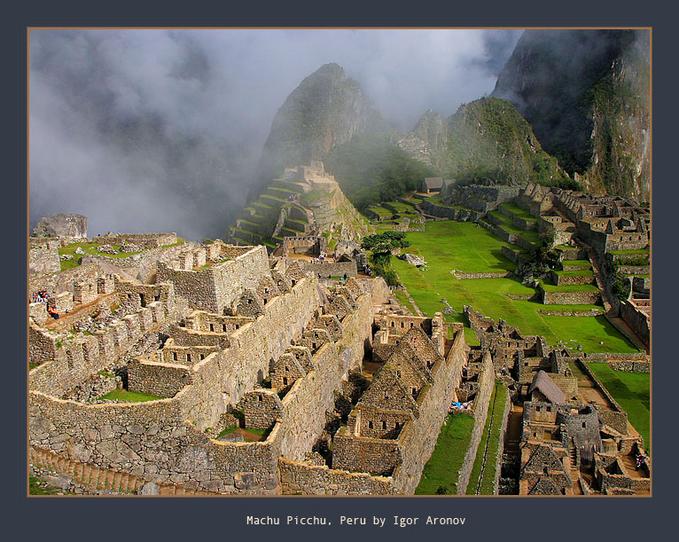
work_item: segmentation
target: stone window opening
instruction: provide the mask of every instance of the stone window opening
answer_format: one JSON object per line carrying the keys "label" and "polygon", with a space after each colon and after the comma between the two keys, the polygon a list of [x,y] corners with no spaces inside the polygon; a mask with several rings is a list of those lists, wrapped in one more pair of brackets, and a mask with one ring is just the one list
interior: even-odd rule
{"label": "stone window opening", "polygon": [[416,398],[417,394],[417,390],[414,386],[413,388],[412,386],[411,391],[413,398]]}
{"label": "stone window opening", "polygon": [[154,296],[154,301],[160,301],[161,296],[160,293],[156,293]]}
{"label": "stone window opening", "polygon": [[227,327],[226,324],[222,324],[222,331],[225,332],[227,331]]}
{"label": "stone window opening", "polygon": [[178,359],[178,357],[177,352],[172,352],[172,355],[173,361],[177,361]]}
{"label": "stone window opening", "polygon": [[541,407],[540,406],[536,406],[536,412],[540,412],[541,411]]}
{"label": "stone window opening", "polygon": [[551,410],[551,405],[547,405],[549,406],[546,406],[546,411],[551,413],[552,409]]}
{"label": "stone window opening", "polygon": [[205,354],[201,353],[200,355],[199,353],[199,358],[201,361],[205,359]]}
{"label": "stone window opening", "polygon": [[139,294],[140,302],[141,307],[146,307],[146,302],[145,295],[142,293]]}
{"label": "stone window opening", "polygon": [[288,379],[287,377],[283,377],[282,382],[283,380],[283,385],[286,386],[288,385]]}
{"label": "stone window opening", "polygon": [[186,359],[189,364],[192,360],[192,355],[189,353],[186,354]]}
{"label": "stone window opening", "polygon": [[395,327],[395,323],[393,320],[391,323],[391,327]]}
{"label": "stone window opening", "polygon": [[385,430],[387,429],[387,423],[386,421],[382,421],[382,429]]}
{"label": "stone window opening", "polygon": [[586,422],[582,422],[582,427],[583,429],[586,428]]}
{"label": "stone window opening", "polygon": [[258,395],[258,401],[261,402],[263,401],[263,397],[260,393],[260,395]]}
{"label": "stone window opening", "polygon": [[210,322],[209,327],[210,332],[214,332],[215,331],[214,326],[214,325],[215,324],[211,323]]}
{"label": "stone window opening", "polygon": [[368,422],[368,427],[369,429],[373,429],[373,422],[371,421]]}
{"label": "stone window opening", "polygon": [[395,429],[398,430],[401,428],[401,422],[395,422]]}

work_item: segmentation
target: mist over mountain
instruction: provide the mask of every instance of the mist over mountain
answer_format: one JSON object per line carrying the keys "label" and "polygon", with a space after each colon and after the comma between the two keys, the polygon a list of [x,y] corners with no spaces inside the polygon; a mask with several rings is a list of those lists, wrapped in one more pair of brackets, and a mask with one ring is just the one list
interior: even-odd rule
{"label": "mist over mountain", "polygon": [[[345,76],[360,85],[360,97],[354,104],[370,103],[386,123],[405,133],[429,107],[448,116],[461,104],[491,92],[503,60],[509,57],[520,31],[435,30],[195,30],[99,30],[85,31],[37,30],[31,32],[30,69],[30,195],[32,223],[47,213],[74,212],[89,216],[90,232],[171,230],[195,239],[220,235],[242,207],[258,178],[256,169],[270,157],[261,154],[270,132],[278,139],[279,122],[271,126],[278,111],[301,81],[327,63],[342,65]],[[338,143],[360,126],[334,116],[345,128],[335,128],[320,118],[314,120],[323,145]],[[304,134],[308,141],[301,146],[300,158],[315,153],[317,138]],[[348,99],[354,91],[349,86],[340,95]],[[304,118],[312,118],[315,105],[311,105]],[[296,126],[305,133],[306,120]]]}
{"label": "mist over mountain", "polygon": [[356,81],[348,77],[342,67],[334,62],[323,66],[304,79],[285,101],[274,118],[270,133],[265,143],[258,171],[258,185],[253,186],[253,192],[267,184],[287,166],[292,167],[299,164],[306,164],[313,160],[325,160],[334,148],[351,140],[355,135],[388,133],[391,129]]}
{"label": "mist over mountain", "polygon": [[528,30],[520,38],[513,53],[500,74],[493,95],[512,101],[531,124],[545,150],[557,157],[562,166],[589,190],[630,196],[642,200],[648,198],[650,179],[650,105],[649,100],[650,44],[648,31],[616,30],[572,30],[568,31]]}

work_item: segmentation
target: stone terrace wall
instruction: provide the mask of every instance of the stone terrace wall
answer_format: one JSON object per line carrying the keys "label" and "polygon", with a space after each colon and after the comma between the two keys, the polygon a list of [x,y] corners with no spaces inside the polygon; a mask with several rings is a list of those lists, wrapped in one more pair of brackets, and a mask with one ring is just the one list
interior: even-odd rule
{"label": "stone terrace wall", "polygon": [[304,271],[313,273],[317,275],[320,274],[321,278],[343,276],[346,274],[349,278],[357,275],[357,266],[355,261],[343,262],[323,262],[299,261]]}
{"label": "stone terrace wall", "polygon": [[191,375],[188,369],[182,366],[178,366],[173,364],[133,360],[128,366],[128,390],[135,392],[139,392],[164,398],[169,398],[174,396],[185,386],[191,383]]}
{"label": "stone terrace wall", "polygon": [[459,387],[463,368],[466,363],[468,347],[465,343],[463,329],[458,329],[450,350],[444,360],[433,367],[434,382],[424,395],[418,397],[419,409],[419,417],[413,422],[406,423],[398,439],[402,457],[402,461],[393,474],[395,491],[400,494],[413,494],[420,480],[424,466],[431,456],[444,420],[447,415],[447,410],[456,388]]}
{"label": "stone terrace wall", "polygon": [[234,259],[221,263],[200,271],[171,269],[167,264],[159,262],[157,282],[173,282],[177,294],[187,299],[191,308],[222,314],[225,307],[229,307],[246,288],[256,289],[262,277],[270,274],[268,256],[265,246],[249,247],[246,252],[242,252],[244,247],[223,247],[221,253],[228,256],[231,252],[235,254]]}
{"label": "stone terrace wall", "polygon": [[265,307],[265,313],[252,322],[241,327],[229,336],[230,347],[212,355],[192,366],[193,385],[181,396],[185,416],[201,430],[215,426],[228,405],[236,405],[244,394],[253,389],[256,385],[269,371],[270,360],[280,357],[294,339],[298,338],[320,305],[317,280],[306,278],[297,283],[290,292],[272,299]]}
{"label": "stone terrace wall", "polygon": [[32,361],[46,360],[43,364],[31,370],[29,374],[29,386],[31,390],[42,391],[51,395],[60,396],[73,387],[83,382],[94,373],[111,365],[130,350],[134,344],[148,334],[157,332],[167,325],[169,312],[166,304],[161,302],[153,302],[146,307],[117,321],[106,328],[88,336],[84,335],[78,337],[71,343],[63,342],[40,329],[31,327],[29,331],[29,351]]}
{"label": "stone terrace wall", "polygon": [[29,274],[39,273],[59,273],[61,264],[58,251],[60,244],[58,239],[53,240],[37,241],[32,240],[29,252]]}
{"label": "stone terrace wall", "polygon": [[284,458],[279,458],[279,468],[282,494],[287,495],[367,495],[374,496],[395,494],[392,477],[372,476],[366,473],[356,473],[297,462]]}
{"label": "stone terrace wall", "polygon": [[156,274],[158,270],[158,262],[168,263],[175,259],[182,253],[190,249],[191,244],[186,243],[175,246],[151,248],[139,254],[135,254],[122,258],[113,258],[101,255],[87,255],[83,256],[81,265],[86,264],[94,264],[99,266],[114,267],[121,270],[130,276],[144,282],[149,282]]}
{"label": "stone terrace wall", "polygon": [[365,342],[371,340],[372,308],[370,295],[363,295],[357,299],[357,308],[342,320],[342,337],[335,343],[326,343],[315,353],[312,360],[314,369],[296,382],[282,400],[283,414],[281,432],[281,453],[288,458],[294,460],[302,460],[323,431],[326,421],[324,413],[334,409],[335,391],[340,389],[342,381],[347,379],[349,371],[360,367],[364,354]]}
{"label": "stone terrace wall", "polygon": [[623,319],[630,327],[636,335],[640,338],[644,345],[648,348],[650,347],[651,329],[649,318],[632,303],[628,301],[620,303],[620,314]]}
{"label": "stone terrace wall", "polygon": [[498,440],[499,444],[497,449],[495,461],[495,470],[494,493],[495,495],[499,494],[499,484],[503,459],[504,445],[505,436],[509,419],[509,415],[512,405],[510,393],[507,393],[505,397],[505,403],[502,416],[502,425]]}
{"label": "stone terrace wall", "polygon": [[223,493],[252,492],[256,486],[258,494],[274,492],[277,484],[276,459],[278,452],[272,439],[275,435],[276,427],[267,441],[247,443],[224,443],[210,440],[206,435],[183,423],[179,400],[167,399],[143,403],[87,404],[52,398],[38,392],[30,392],[29,420],[31,445],[39,449],[53,451],[70,460],[92,464],[97,467],[125,472],[160,484],[169,482],[182,484],[189,488]]}
{"label": "stone terrace wall", "polygon": [[596,291],[551,292],[543,291],[543,303],[547,305],[551,304],[568,305],[576,304],[578,305],[597,304],[601,299],[600,292]]}
{"label": "stone terrace wall", "polygon": [[474,401],[474,425],[469,445],[461,468],[458,476],[457,491],[460,496],[465,494],[485,425],[488,413],[488,408],[493,389],[495,382],[495,373],[492,359],[490,354],[487,352],[483,354],[482,367],[479,377],[479,386],[476,397]]}

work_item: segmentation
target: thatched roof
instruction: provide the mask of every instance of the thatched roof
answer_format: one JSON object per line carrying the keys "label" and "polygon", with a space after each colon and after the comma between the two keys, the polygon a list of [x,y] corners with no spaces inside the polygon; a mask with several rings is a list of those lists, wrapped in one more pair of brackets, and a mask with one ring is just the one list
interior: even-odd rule
{"label": "thatched roof", "polygon": [[564,393],[549,376],[545,371],[540,370],[536,375],[529,389],[529,394],[533,394],[534,390],[538,390],[543,395],[553,404],[566,404],[567,399]]}

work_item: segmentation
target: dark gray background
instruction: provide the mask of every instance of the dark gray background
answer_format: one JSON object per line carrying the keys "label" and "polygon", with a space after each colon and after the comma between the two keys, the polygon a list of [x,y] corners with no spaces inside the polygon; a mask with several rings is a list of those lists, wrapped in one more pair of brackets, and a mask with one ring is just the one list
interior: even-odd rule
{"label": "dark gray background", "polygon": [[[660,2],[572,0],[562,2],[489,0],[470,2],[348,2],[261,2],[221,3],[168,1],[160,2],[118,0],[97,3],[91,1],[27,2],[3,7],[0,51],[3,55],[2,112],[2,264],[2,373],[3,428],[0,448],[2,455],[2,533],[11,539],[42,540],[196,540],[209,536],[212,540],[363,539],[382,537],[393,539],[488,540],[642,540],[675,538],[676,445],[677,377],[675,288],[677,269],[677,157],[676,15]],[[133,499],[71,498],[25,499],[26,425],[25,415],[26,319],[26,26],[559,26],[653,26],[653,278],[654,284],[653,357],[653,498],[528,499],[524,498],[297,498]],[[465,528],[337,528],[338,515],[451,515],[468,517]],[[284,514],[325,515],[335,524],[329,528],[258,528],[244,526],[245,514]]]}

